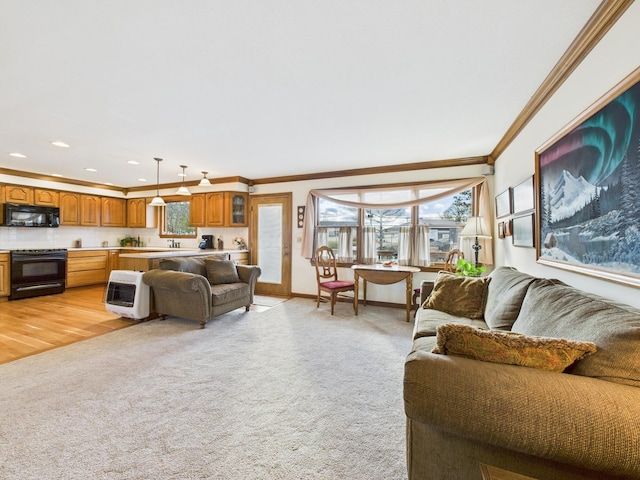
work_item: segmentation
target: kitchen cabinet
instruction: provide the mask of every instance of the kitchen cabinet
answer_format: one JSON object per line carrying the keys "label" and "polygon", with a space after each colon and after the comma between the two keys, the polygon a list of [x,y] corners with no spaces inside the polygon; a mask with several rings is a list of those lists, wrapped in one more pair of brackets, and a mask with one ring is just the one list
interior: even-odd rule
{"label": "kitchen cabinet", "polygon": [[206,194],[193,194],[190,199],[190,207],[189,211],[190,217],[190,225],[196,227],[206,227]]}
{"label": "kitchen cabinet", "polygon": [[38,188],[34,188],[34,204],[37,205],[42,206],[59,207],[60,203],[59,204],[60,192],[58,191]]}
{"label": "kitchen cabinet", "polygon": [[80,194],[68,192],[60,192],[60,225],[80,225]]}
{"label": "kitchen cabinet", "polygon": [[127,226],[126,220],[127,216],[127,203],[126,199],[107,197],[101,197],[101,225],[111,227],[123,227]]}
{"label": "kitchen cabinet", "polygon": [[150,201],[146,198],[127,199],[127,226],[133,228],[153,228],[157,227],[157,212],[161,209],[157,209],[149,205]]}
{"label": "kitchen cabinet", "polygon": [[109,250],[84,250],[82,251],[69,251],[67,257],[67,277],[66,286],[70,288],[74,287],[97,284],[106,283],[107,279],[108,256]]}
{"label": "kitchen cabinet", "polygon": [[241,192],[225,192],[225,226],[238,227],[244,227],[248,225],[247,205],[248,201],[248,194]]}
{"label": "kitchen cabinet", "polygon": [[224,199],[225,195],[224,192],[211,192],[206,194],[206,226],[224,226],[225,213],[224,212]]}
{"label": "kitchen cabinet", "polygon": [[0,297],[8,297],[10,294],[10,257],[9,253],[0,253]]}
{"label": "kitchen cabinet", "polygon": [[29,187],[17,185],[5,185],[4,192],[4,203],[11,203],[33,205],[34,203],[34,191],[33,187]]}
{"label": "kitchen cabinet", "polygon": [[107,264],[106,279],[108,280],[110,276],[112,270],[119,270],[119,250],[109,250],[107,254]]}
{"label": "kitchen cabinet", "polygon": [[211,192],[204,194],[193,194],[190,201],[190,225],[197,227],[242,227],[248,225],[247,210],[247,206],[248,194],[241,192]]}
{"label": "kitchen cabinet", "polygon": [[60,197],[60,225],[91,226],[100,226],[101,202],[101,197],[92,195],[80,194],[69,192],[61,192]]}
{"label": "kitchen cabinet", "polygon": [[80,197],[80,225],[85,226],[101,226],[101,221],[100,215],[101,213],[101,197],[98,196],[81,194]]}

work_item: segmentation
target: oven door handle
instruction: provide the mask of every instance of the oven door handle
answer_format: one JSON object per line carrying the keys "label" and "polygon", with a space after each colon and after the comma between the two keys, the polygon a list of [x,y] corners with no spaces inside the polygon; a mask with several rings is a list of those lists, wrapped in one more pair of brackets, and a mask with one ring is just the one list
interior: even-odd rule
{"label": "oven door handle", "polygon": [[59,287],[64,285],[61,283],[47,283],[45,284],[41,284],[30,286],[20,287],[16,288],[16,291],[26,291],[44,289],[54,287]]}

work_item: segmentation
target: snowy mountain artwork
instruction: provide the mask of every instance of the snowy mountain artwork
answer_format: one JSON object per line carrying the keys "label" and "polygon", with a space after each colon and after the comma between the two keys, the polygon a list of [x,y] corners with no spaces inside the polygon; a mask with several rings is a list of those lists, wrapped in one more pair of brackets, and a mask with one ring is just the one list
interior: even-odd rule
{"label": "snowy mountain artwork", "polygon": [[[538,262],[640,286],[640,68],[621,85],[612,98],[602,100],[603,107],[536,152],[536,170],[539,217],[538,230]],[[623,91],[624,85],[632,85]]]}

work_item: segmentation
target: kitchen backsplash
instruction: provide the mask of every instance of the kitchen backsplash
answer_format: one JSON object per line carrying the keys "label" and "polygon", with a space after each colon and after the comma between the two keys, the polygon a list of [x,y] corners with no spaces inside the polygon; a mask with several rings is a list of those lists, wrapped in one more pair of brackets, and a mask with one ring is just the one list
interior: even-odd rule
{"label": "kitchen backsplash", "polygon": [[[167,247],[169,239],[159,237],[157,228],[142,228],[84,227],[33,228],[23,227],[0,227],[0,250],[56,248],[72,248],[76,247],[76,241],[81,240],[82,248],[101,248],[104,242],[108,242],[108,247],[120,247],[119,240],[128,235],[135,237],[139,236],[145,247]],[[234,248],[231,242],[233,238],[240,237],[247,240],[248,228],[199,228],[197,238],[189,239],[178,239],[181,248],[190,248],[197,249],[201,239],[201,235],[208,234],[214,235],[216,240],[221,234],[224,242],[224,247],[230,249]]]}

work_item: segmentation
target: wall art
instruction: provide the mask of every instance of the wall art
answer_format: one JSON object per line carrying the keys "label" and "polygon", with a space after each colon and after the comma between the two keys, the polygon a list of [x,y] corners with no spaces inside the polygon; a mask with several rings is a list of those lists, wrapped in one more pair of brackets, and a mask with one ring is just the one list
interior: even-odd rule
{"label": "wall art", "polygon": [[500,218],[508,215],[512,213],[511,189],[508,189],[495,197],[495,204],[496,218]]}
{"label": "wall art", "polygon": [[539,263],[630,285],[640,286],[640,67],[574,120],[536,152],[537,234],[537,259]]}
{"label": "wall art", "polygon": [[534,177],[532,176],[512,188],[512,214],[517,214],[535,209]]}
{"label": "wall art", "polygon": [[512,227],[512,242],[514,246],[525,247],[534,247],[534,228],[535,222],[534,213],[518,217],[514,217],[511,221]]}

